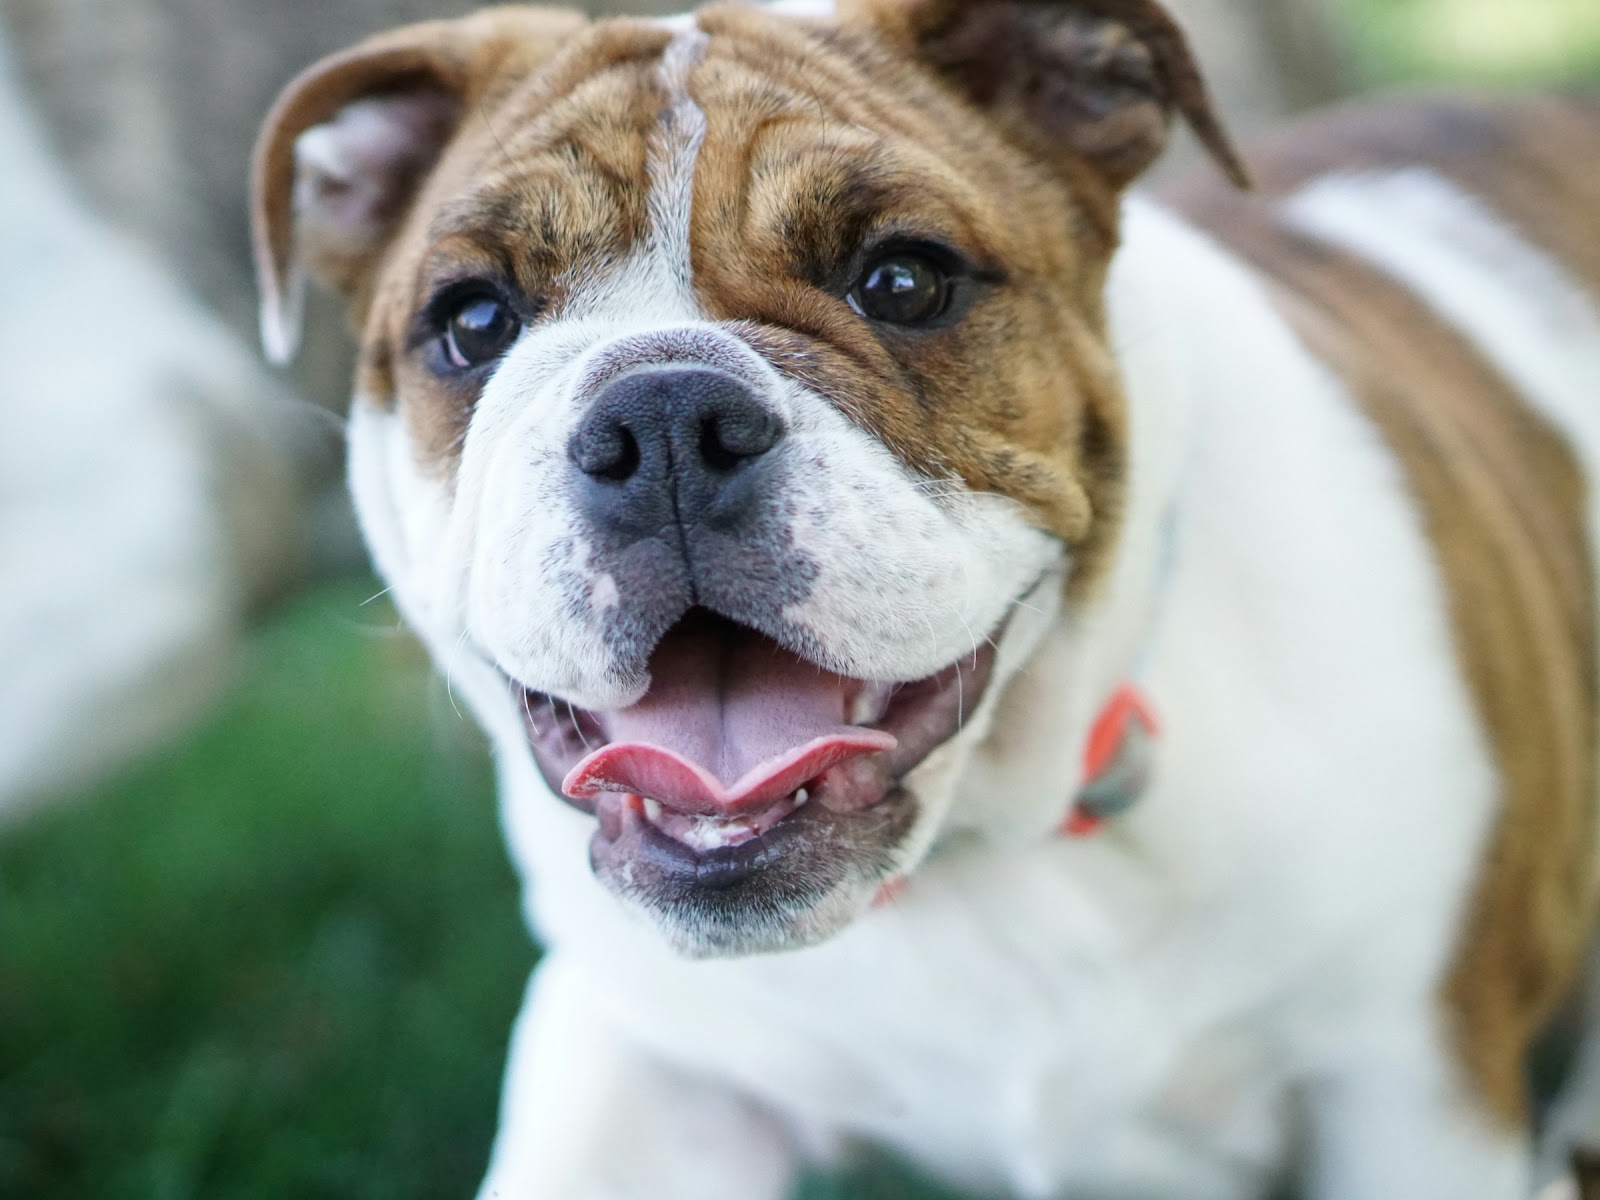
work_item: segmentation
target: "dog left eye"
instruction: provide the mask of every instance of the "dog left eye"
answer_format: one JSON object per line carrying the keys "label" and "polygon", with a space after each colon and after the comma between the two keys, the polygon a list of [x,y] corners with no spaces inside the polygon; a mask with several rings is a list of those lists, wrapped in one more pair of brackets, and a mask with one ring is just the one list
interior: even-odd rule
{"label": "dog left eye", "polygon": [[855,311],[871,320],[888,324],[912,327],[929,324],[945,314],[950,307],[953,281],[950,273],[930,256],[912,251],[895,251],[877,258],[869,263],[847,295],[848,302]]}
{"label": "dog left eye", "polygon": [[455,306],[446,319],[442,336],[445,355],[451,366],[463,370],[470,369],[498,357],[509,345],[521,327],[509,306],[496,297],[480,294],[466,298]]}

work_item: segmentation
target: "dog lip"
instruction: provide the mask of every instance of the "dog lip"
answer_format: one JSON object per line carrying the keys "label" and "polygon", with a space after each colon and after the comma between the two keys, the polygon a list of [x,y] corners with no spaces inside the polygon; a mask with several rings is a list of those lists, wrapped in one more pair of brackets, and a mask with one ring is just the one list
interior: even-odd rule
{"label": "dog lip", "polygon": [[598,828],[590,848],[593,863],[608,862],[630,876],[642,872],[655,875],[657,883],[687,888],[699,894],[718,893],[758,903],[771,887],[795,886],[799,881],[792,878],[794,858],[850,838],[898,837],[907,825],[913,801],[906,789],[896,786],[869,810],[844,814],[831,812],[814,803],[799,805],[758,836],[725,845],[696,847],[660,828],[629,798],[616,793],[604,794],[597,803]]}
{"label": "dog lip", "polygon": [[753,882],[753,878],[768,868],[780,865],[791,842],[798,840],[800,817],[792,814],[767,834],[725,847],[697,849],[646,819],[638,809],[623,803],[620,808],[612,833],[608,837],[605,821],[598,835],[613,848],[626,842],[645,863],[663,873],[691,881],[698,891],[724,891]]}
{"label": "dog lip", "polygon": [[851,731],[818,736],[757,767],[730,785],[725,785],[703,767],[667,749],[613,741],[587,755],[564,778],[561,791],[570,798],[589,798],[603,791],[633,792],[640,784],[627,780],[650,779],[654,785],[647,792],[650,799],[683,816],[738,818],[766,809],[825,777],[836,766],[855,757],[892,751],[898,740],[887,731],[858,727]]}
{"label": "dog lip", "polygon": [[[894,685],[855,680],[856,691],[850,700],[852,716],[875,716],[875,721],[853,725],[863,736],[863,753],[832,766],[812,778],[793,780],[795,789],[804,787],[820,805],[837,812],[855,811],[877,803],[926,757],[956,733],[985,693],[995,654],[993,638],[974,651],[924,679]],[[597,798],[606,791],[598,788],[572,796],[564,787],[582,764],[600,755],[611,743],[605,731],[605,714],[582,709],[558,698],[529,689],[513,680],[511,686],[522,708],[525,730],[534,759],[551,790],[581,811],[595,815]],[[689,814],[739,817],[774,797],[762,797],[759,801],[715,809],[695,805],[675,807]]]}
{"label": "dog lip", "polygon": [[659,833],[699,854],[704,854],[740,846],[763,836],[810,802],[809,789],[801,788],[795,792],[766,805],[730,815],[697,814],[671,810],[652,800],[632,794],[610,793],[595,800],[603,831],[609,828],[614,838],[620,823],[617,816],[625,812],[637,816]]}

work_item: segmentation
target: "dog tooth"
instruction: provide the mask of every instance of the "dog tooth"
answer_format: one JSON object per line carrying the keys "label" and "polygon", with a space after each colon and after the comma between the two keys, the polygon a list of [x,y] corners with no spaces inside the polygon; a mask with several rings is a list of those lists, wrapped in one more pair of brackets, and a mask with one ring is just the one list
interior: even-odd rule
{"label": "dog tooth", "polygon": [[648,797],[642,797],[644,813],[648,820],[654,823],[660,820],[662,813],[660,802]]}
{"label": "dog tooth", "polygon": [[804,787],[800,787],[794,795],[794,803],[797,808],[807,802],[810,798],[808,789]]}
{"label": "dog tooth", "polygon": [[849,720],[852,725],[871,725],[883,718],[893,691],[893,685],[869,682],[863,685],[851,702]]}

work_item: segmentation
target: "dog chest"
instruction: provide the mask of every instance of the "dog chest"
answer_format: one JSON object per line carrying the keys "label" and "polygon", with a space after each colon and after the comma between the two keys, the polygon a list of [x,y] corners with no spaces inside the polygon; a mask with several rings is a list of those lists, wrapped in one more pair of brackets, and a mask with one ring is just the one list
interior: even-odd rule
{"label": "dog chest", "polygon": [[[892,1147],[942,1176],[979,1188],[1008,1187],[1033,1196],[1136,1179],[1152,1193],[1221,1198],[1254,1196],[1284,1156],[1286,1115],[1280,1060],[1272,1055],[1265,1024],[1241,1019],[1255,1004],[1259,981],[1235,971],[1236,996],[1162,986],[1181,966],[1137,946],[1157,915],[1135,880],[1102,894],[1074,881],[1070,860],[1109,856],[1062,845],[1029,856],[934,862],[902,897],[832,942],[802,952],[743,961],[690,963],[650,953],[649,946],[572,948],[599,975],[624,1024],[651,1049],[686,1069],[735,1083],[820,1138],[861,1136]],[[1183,954],[1229,952],[1190,944]]]}

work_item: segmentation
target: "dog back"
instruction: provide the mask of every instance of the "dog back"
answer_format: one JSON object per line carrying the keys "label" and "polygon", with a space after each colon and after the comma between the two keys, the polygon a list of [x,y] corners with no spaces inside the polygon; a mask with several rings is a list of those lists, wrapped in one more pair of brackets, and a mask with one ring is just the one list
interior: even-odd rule
{"label": "dog back", "polygon": [[1591,931],[1595,888],[1597,699],[1593,551],[1595,462],[1600,446],[1600,241],[1600,96],[1571,96],[1501,103],[1421,98],[1404,105],[1350,106],[1305,124],[1252,158],[1259,191],[1245,201],[1202,180],[1174,189],[1179,208],[1266,275],[1283,310],[1313,351],[1348,380],[1363,409],[1403,465],[1448,588],[1457,652],[1505,780],[1502,808],[1445,994],[1469,1071],[1507,1117],[1521,1115],[1525,1048],[1564,998]]}

